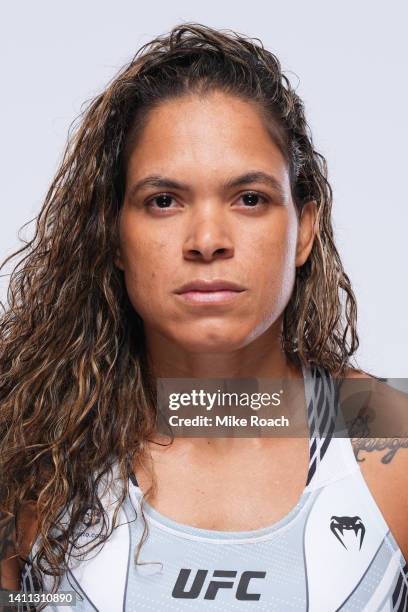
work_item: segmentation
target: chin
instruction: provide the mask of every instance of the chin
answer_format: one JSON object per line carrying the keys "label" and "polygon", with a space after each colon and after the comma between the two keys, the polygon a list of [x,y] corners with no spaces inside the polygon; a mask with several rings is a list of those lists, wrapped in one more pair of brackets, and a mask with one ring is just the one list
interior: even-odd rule
{"label": "chin", "polygon": [[249,334],[244,334],[242,329],[233,333],[228,333],[228,330],[201,330],[194,333],[194,329],[190,328],[188,333],[185,334],[179,333],[175,340],[179,346],[183,347],[184,350],[194,353],[227,353],[243,347],[249,342]]}

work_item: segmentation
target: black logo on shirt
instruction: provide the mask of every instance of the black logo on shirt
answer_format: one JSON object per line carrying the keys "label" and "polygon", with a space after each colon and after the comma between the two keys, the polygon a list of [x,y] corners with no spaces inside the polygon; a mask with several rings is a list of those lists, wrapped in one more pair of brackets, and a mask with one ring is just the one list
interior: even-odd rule
{"label": "black logo on shirt", "polygon": [[[202,591],[204,583],[209,570],[202,569],[198,569],[193,582],[189,590],[185,590],[187,581],[192,571],[193,570],[183,568],[180,571],[171,596],[175,598],[192,599],[197,599]],[[204,594],[203,598],[207,600],[213,600],[215,599],[219,589],[233,589],[238,571],[216,570],[212,573],[212,578],[228,578],[231,580],[210,580]],[[244,571],[238,581],[235,596],[236,600],[260,600],[261,594],[257,593],[248,593],[249,582],[253,579],[264,579],[267,573],[263,571]]]}
{"label": "black logo on shirt", "polygon": [[358,516],[351,517],[343,516],[331,516],[330,528],[333,533],[343,546],[347,549],[347,547],[343,541],[344,531],[352,530],[359,541],[359,551],[362,545],[365,533],[365,528],[360,517]]}

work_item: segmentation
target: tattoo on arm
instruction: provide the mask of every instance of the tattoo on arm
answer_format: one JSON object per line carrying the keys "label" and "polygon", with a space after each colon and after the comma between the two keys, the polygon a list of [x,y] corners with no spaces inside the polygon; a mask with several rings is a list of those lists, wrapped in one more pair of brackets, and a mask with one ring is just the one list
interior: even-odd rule
{"label": "tattoo on arm", "polygon": [[352,443],[355,456],[358,462],[365,461],[365,458],[360,458],[358,455],[360,451],[365,451],[369,452],[377,450],[377,451],[388,450],[381,458],[381,463],[388,464],[392,460],[399,448],[408,448],[408,438],[352,438]]}
{"label": "tattoo on arm", "polygon": [[358,462],[364,462],[365,458],[359,456],[361,452],[383,451],[381,458],[381,463],[386,464],[390,463],[399,449],[408,448],[407,425],[408,408],[407,395],[383,384],[387,379],[373,379],[368,393],[364,384],[360,387],[356,381],[351,381],[349,392],[342,405],[344,419],[352,445],[355,457]]}
{"label": "tattoo on arm", "polygon": [[365,461],[365,458],[359,457],[359,452],[362,451],[370,452],[388,450],[381,458],[381,461],[384,465],[390,463],[399,448],[408,448],[408,438],[404,437],[390,437],[380,438],[376,437],[372,438],[369,437],[370,430],[369,423],[374,420],[373,414],[364,407],[355,419],[347,424],[356,460],[360,462]]}

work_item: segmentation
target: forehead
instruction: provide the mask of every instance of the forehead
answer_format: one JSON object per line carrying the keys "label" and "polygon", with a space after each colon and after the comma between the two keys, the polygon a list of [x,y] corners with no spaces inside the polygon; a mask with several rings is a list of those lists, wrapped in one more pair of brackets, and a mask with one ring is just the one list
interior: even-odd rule
{"label": "forehead", "polygon": [[274,170],[283,180],[287,174],[287,165],[281,150],[278,129],[271,121],[267,122],[256,104],[241,99],[221,92],[213,92],[204,96],[191,94],[165,101],[147,113],[141,129],[131,148],[128,158],[127,173],[141,175],[148,172],[181,172],[186,175],[218,169],[221,172],[234,172],[254,167],[268,171]]}

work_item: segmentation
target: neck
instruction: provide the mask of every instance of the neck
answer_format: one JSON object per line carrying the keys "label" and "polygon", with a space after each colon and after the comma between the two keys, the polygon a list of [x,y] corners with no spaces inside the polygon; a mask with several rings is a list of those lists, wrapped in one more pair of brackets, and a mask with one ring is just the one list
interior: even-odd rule
{"label": "neck", "polygon": [[[303,373],[300,365],[294,365],[287,357],[281,346],[281,337],[280,326],[276,325],[269,328],[265,333],[241,348],[227,352],[206,352],[190,351],[160,334],[153,332],[145,333],[146,351],[150,372],[154,378],[246,378],[269,379],[303,379]],[[280,441],[273,438],[256,437],[250,438],[220,438],[216,437],[210,438],[203,437],[190,439],[176,437],[173,443],[174,447],[192,446],[196,451],[200,449],[207,453],[212,450],[219,452],[236,447],[241,448],[245,446],[253,447],[268,446]],[[300,390],[303,398],[303,381]],[[156,440],[162,440],[162,436],[158,436]]]}
{"label": "neck", "polygon": [[153,331],[146,333],[146,350],[150,370],[155,378],[252,378],[303,378],[301,366],[293,364],[286,355],[281,346],[281,335],[273,325],[265,333],[246,345],[235,350],[219,352],[213,351],[192,351],[181,346],[160,334]]}

